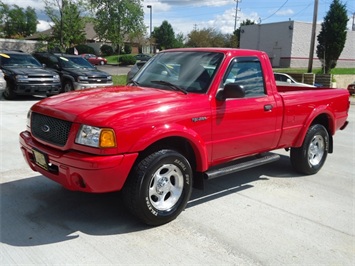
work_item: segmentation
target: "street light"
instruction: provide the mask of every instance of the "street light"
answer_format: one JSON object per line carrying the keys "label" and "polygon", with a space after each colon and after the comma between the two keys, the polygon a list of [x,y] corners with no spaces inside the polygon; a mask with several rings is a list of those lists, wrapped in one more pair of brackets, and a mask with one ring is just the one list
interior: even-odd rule
{"label": "street light", "polygon": [[151,42],[152,34],[152,5],[146,5],[148,6],[146,7],[150,9],[150,36],[149,40],[150,54],[152,54],[152,46]]}

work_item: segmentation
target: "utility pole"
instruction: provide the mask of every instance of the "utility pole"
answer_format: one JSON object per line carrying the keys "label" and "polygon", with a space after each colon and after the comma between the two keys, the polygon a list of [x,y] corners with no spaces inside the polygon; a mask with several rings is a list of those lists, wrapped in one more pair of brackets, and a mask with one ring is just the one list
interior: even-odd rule
{"label": "utility pole", "polygon": [[240,11],[238,7],[239,6],[239,2],[243,1],[241,0],[234,0],[236,3],[236,7],[235,18],[234,31],[236,30],[238,17],[238,11]]}
{"label": "utility pole", "polygon": [[318,0],[315,0],[314,3],[313,21],[312,27],[311,40],[309,57],[308,68],[308,73],[312,73],[313,61],[314,50],[315,42],[316,29],[317,23],[318,5]]}
{"label": "utility pole", "polygon": [[153,51],[152,46],[152,9],[153,9],[152,5],[147,5],[147,8],[151,9],[150,10],[150,35],[149,42],[150,50],[150,54],[154,53],[153,52],[152,49]]}

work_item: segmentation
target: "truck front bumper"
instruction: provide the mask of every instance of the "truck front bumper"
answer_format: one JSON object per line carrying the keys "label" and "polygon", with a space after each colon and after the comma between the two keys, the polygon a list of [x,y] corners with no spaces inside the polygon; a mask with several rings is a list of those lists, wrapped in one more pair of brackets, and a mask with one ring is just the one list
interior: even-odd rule
{"label": "truck front bumper", "polygon": [[79,90],[89,88],[97,88],[104,87],[113,86],[113,82],[107,83],[84,83],[74,82],[74,90]]}
{"label": "truck front bumper", "polygon": [[61,84],[59,83],[53,83],[51,84],[19,84],[14,88],[14,92],[18,95],[33,95],[38,94],[43,95],[50,95],[59,94],[61,90]]}
{"label": "truck front bumper", "polygon": [[137,153],[117,155],[102,156],[89,154],[76,151],[60,151],[43,145],[34,140],[28,130],[20,133],[19,139],[22,153],[26,161],[33,170],[38,172],[68,189],[71,190],[95,193],[99,193],[117,191],[121,190],[130,171],[138,155]]}

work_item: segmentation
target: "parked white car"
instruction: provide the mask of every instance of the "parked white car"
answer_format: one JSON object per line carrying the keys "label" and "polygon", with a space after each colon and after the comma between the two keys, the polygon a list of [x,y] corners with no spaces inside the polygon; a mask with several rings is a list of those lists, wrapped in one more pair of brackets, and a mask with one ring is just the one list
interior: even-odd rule
{"label": "parked white car", "polygon": [[292,77],[287,74],[283,73],[274,73],[275,80],[277,85],[284,86],[300,86],[313,87],[317,87],[309,84],[303,83],[302,83],[295,81]]}
{"label": "parked white car", "polygon": [[5,81],[3,72],[0,70],[0,96],[4,90],[6,85],[6,81]]}

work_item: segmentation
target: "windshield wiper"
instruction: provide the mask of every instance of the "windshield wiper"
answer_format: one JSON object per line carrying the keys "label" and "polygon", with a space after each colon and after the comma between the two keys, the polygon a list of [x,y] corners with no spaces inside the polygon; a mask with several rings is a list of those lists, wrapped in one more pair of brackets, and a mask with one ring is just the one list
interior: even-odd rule
{"label": "windshield wiper", "polygon": [[131,80],[127,83],[127,85],[140,86],[140,85],[137,81]]}
{"label": "windshield wiper", "polygon": [[185,94],[189,93],[184,89],[174,84],[167,81],[159,80],[154,80],[152,81],[151,82],[151,83],[164,85],[168,86],[174,90],[183,92]]}

